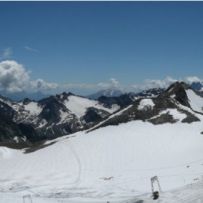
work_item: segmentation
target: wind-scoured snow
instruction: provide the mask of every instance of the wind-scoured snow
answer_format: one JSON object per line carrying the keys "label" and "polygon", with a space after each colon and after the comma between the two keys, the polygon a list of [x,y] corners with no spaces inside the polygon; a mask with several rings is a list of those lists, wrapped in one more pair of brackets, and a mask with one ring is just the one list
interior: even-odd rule
{"label": "wind-scoured snow", "polygon": [[64,101],[65,106],[74,114],[78,117],[80,118],[80,117],[84,116],[88,108],[93,107],[99,109],[104,110],[110,113],[112,113],[118,110],[119,108],[119,106],[115,105],[111,107],[113,108],[106,108],[100,104],[99,103],[98,101],[73,95],[70,95],[67,100]]}
{"label": "wind-scoured snow", "polygon": [[186,91],[189,101],[191,108],[196,111],[199,112],[203,113],[203,97],[200,96],[196,94],[193,90],[189,89],[187,90]]}
{"label": "wind-scoured snow", "polygon": [[[16,150],[0,147],[0,161],[1,165],[0,170],[0,196],[9,192],[16,195],[21,195],[31,194],[35,196],[54,198],[58,197],[69,198],[78,198],[76,197],[103,199],[115,199],[130,198],[151,192],[150,177],[157,175],[163,191],[167,191],[200,181],[203,174],[203,136],[201,133],[203,130],[203,121],[190,124],[184,123],[154,125],[147,122],[137,121],[132,121],[127,123],[116,126],[110,126],[98,129],[89,133],[79,132],[72,135],[72,137],[63,137],[55,140],[56,143],[34,152],[25,154],[22,150]],[[48,140],[47,144],[53,142]]]}
{"label": "wind-scoured snow", "polygon": [[138,110],[148,109],[149,108],[153,108],[155,104],[154,103],[152,100],[153,99],[142,99],[140,102],[139,107],[138,105]]}

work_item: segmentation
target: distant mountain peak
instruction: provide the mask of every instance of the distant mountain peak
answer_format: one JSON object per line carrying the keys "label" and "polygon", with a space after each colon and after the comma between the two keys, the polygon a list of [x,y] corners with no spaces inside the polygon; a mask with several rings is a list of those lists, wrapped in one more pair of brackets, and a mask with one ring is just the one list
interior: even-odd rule
{"label": "distant mountain peak", "polygon": [[192,84],[190,85],[192,89],[197,90],[195,91],[203,92],[203,82],[192,82],[194,83],[190,83]]}
{"label": "distant mountain peak", "polygon": [[[140,120],[150,122],[154,124],[185,122],[191,123],[192,122],[199,121],[198,115],[203,114],[203,99],[200,93],[192,90],[191,86],[183,82],[176,82],[166,89],[157,88],[145,90],[139,93],[123,93],[122,91],[113,89],[102,91],[98,99],[92,99],[74,94],[70,92],[63,92],[60,94],[50,96],[37,101],[27,98],[18,102],[12,102],[3,97],[0,101],[1,105],[0,112],[0,134],[5,135],[0,137],[0,141],[4,141],[15,142],[14,137],[17,136],[25,137],[25,142],[31,142],[51,139],[76,132],[81,130],[94,129],[98,127],[110,125],[115,125],[133,120]],[[21,124],[25,125],[22,129]],[[114,96],[116,90],[116,96]]]}
{"label": "distant mountain peak", "polygon": [[61,99],[64,100],[68,98],[70,96],[76,95],[71,92],[62,92],[61,94],[57,94],[56,97]]}
{"label": "distant mountain peak", "polygon": [[166,91],[167,92],[175,91],[179,89],[186,89],[190,88],[190,86],[184,82],[182,81],[178,81],[174,83],[167,88]]}
{"label": "distant mountain peak", "polygon": [[25,105],[33,101],[35,101],[28,98],[24,98],[26,99],[23,99],[22,103]]}
{"label": "distant mountain peak", "polygon": [[110,88],[112,89],[107,89],[101,90],[95,93],[88,96],[88,98],[95,99],[97,99],[102,96],[111,97],[116,97],[121,95],[125,93],[122,91],[122,90],[114,88]]}

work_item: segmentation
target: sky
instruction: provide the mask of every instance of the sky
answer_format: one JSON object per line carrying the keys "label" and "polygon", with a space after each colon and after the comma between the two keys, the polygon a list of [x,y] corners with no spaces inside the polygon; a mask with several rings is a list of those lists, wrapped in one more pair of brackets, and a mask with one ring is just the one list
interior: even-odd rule
{"label": "sky", "polygon": [[73,90],[82,94],[88,93],[99,89],[111,87],[118,87],[129,88],[134,87],[138,84],[143,84],[148,82],[157,80],[162,82],[191,77],[196,78],[203,78],[203,2],[0,2],[0,88],[13,92],[26,90],[29,91],[35,90],[46,91]]}

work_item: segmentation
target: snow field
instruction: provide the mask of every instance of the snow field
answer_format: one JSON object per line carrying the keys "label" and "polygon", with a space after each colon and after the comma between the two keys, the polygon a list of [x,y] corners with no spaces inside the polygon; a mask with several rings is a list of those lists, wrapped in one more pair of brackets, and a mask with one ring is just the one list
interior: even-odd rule
{"label": "snow field", "polygon": [[31,102],[25,105],[24,106],[25,110],[28,111],[33,115],[39,115],[42,110],[42,109],[38,104],[37,102]]}
{"label": "snow field", "polygon": [[119,109],[119,106],[115,105],[110,109],[105,107],[98,103],[98,101],[94,100],[90,100],[90,99],[77,96],[69,96],[67,101],[66,99],[64,102],[64,105],[74,114],[79,118],[85,115],[86,110],[91,107],[93,107],[99,109],[104,110],[110,113],[112,113]]}
{"label": "snow field", "polygon": [[66,137],[58,138],[56,143],[32,153],[25,154],[21,151],[1,148],[0,157],[0,179],[1,183],[0,188],[0,192],[11,192],[23,195],[32,193],[46,197],[62,196],[72,198],[80,197],[87,198],[120,198],[131,197],[151,192],[150,183],[150,178],[155,175],[158,176],[163,191],[175,189],[199,180],[203,174],[203,137],[200,133],[202,130],[202,122],[190,124],[165,124],[155,126],[147,122],[133,121],[128,123],[117,126],[110,126],[93,131],[89,133],[79,132],[70,138]]}

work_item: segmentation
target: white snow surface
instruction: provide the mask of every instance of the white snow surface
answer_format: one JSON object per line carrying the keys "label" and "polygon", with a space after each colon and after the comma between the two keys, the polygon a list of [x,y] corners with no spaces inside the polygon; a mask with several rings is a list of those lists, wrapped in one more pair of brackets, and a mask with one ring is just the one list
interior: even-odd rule
{"label": "white snow surface", "polygon": [[39,115],[42,110],[42,109],[38,104],[37,102],[28,102],[30,103],[26,104],[23,105],[25,110],[28,111],[33,115]]}
{"label": "white snow surface", "polygon": [[[25,154],[23,150],[14,150],[3,147],[0,147],[0,198],[5,196],[5,201],[0,201],[4,203],[10,203],[8,198],[13,196],[21,198],[21,203],[23,195],[31,194],[35,198],[37,203],[46,202],[58,202],[59,198],[63,198],[65,202],[71,202],[70,198],[85,202],[104,202],[110,199],[110,202],[132,198],[151,192],[150,183],[150,177],[157,175],[165,195],[172,195],[170,191],[201,180],[203,173],[203,135],[199,132],[203,132],[203,121],[190,124],[183,123],[154,125],[147,122],[136,121],[132,121],[127,123],[116,126],[110,126],[98,129],[89,133],[79,132],[72,135],[56,139],[54,144],[34,152]],[[50,141],[46,143],[54,142]]]}
{"label": "white snow surface", "polygon": [[138,110],[142,110],[150,108],[153,108],[155,104],[154,103],[152,100],[153,99],[142,99],[140,102],[139,107],[138,105]]}
{"label": "white snow surface", "polygon": [[6,147],[0,147],[0,159],[7,159],[11,158],[14,153],[19,151],[11,149],[10,149]]}
{"label": "white snow surface", "polygon": [[187,90],[186,91],[189,101],[191,108],[196,111],[199,112],[203,113],[203,97],[200,96],[196,94],[193,90],[189,89]]}
{"label": "white snow surface", "polygon": [[106,108],[98,102],[98,101],[73,95],[72,95],[67,98],[69,99],[64,101],[64,105],[74,114],[79,118],[85,115],[85,111],[86,112],[88,108],[93,107],[99,109],[104,110],[110,113],[112,113],[118,110],[119,108],[119,106],[117,105],[113,105],[112,108]]}
{"label": "white snow surface", "polygon": [[[151,118],[152,119],[159,117],[164,114],[168,114],[172,116],[173,118],[174,119],[180,122],[184,119],[186,118],[186,114],[185,114],[181,112],[176,109],[169,108],[165,110],[160,112],[159,114]],[[188,108],[187,109],[188,111]]]}
{"label": "white snow surface", "polygon": [[58,124],[61,124],[66,122],[72,119],[74,117],[72,115],[67,112],[65,112],[62,110],[60,110],[60,120]]}

